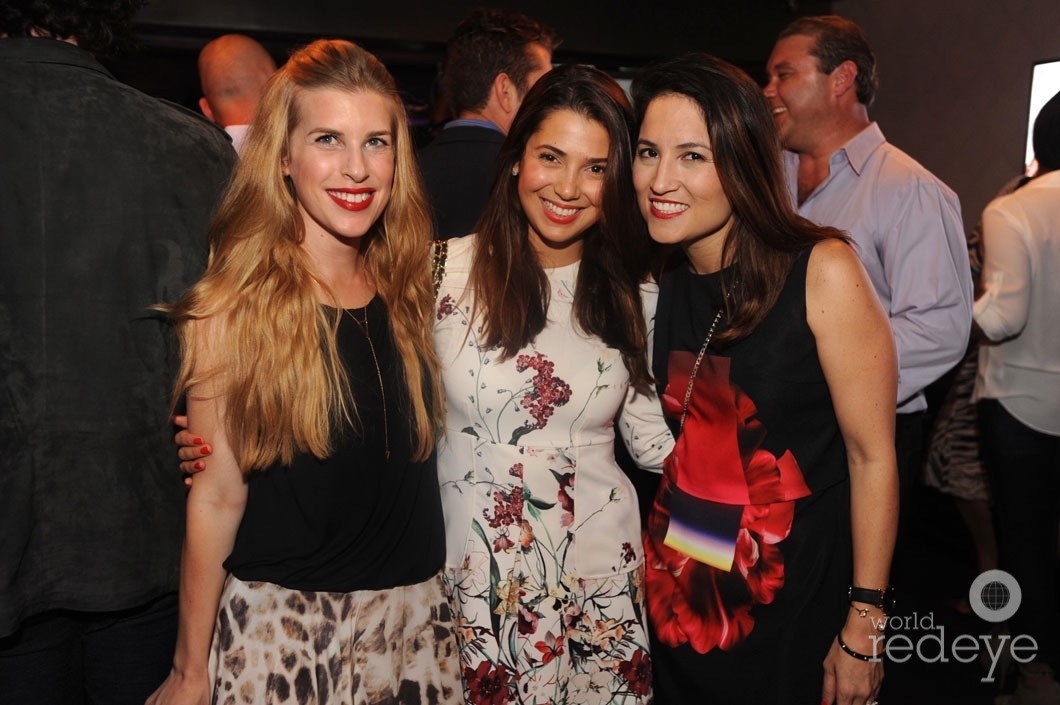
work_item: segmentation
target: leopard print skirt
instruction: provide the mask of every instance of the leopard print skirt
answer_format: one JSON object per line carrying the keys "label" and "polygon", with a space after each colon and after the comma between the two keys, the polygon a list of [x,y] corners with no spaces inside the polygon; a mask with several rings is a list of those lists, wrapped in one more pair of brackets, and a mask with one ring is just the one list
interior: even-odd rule
{"label": "leopard print skirt", "polygon": [[210,654],[210,674],[214,684],[212,702],[216,705],[260,704],[371,705],[382,704],[425,705],[463,703],[457,647],[452,628],[452,618],[440,575],[418,585],[347,593],[296,591],[265,582],[244,582],[230,576],[223,592]]}

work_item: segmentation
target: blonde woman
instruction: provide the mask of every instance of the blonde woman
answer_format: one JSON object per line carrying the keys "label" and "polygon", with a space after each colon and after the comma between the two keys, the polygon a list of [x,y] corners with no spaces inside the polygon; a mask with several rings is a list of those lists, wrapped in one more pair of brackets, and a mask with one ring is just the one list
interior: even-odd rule
{"label": "blonde woman", "polygon": [[221,702],[231,694],[246,702],[388,703],[457,702],[462,698],[454,640],[440,576],[445,549],[434,445],[442,414],[438,372],[429,327],[433,301],[427,253],[431,229],[413,160],[405,115],[391,76],[374,56],[347,42],[320,40],[297,52],[269,82],[246,141],[242,160],[211,228],[211,261],[204,277],[171,309],[185,352],[176,391],[187,394],[189,429],[212,440],[211,462],[190,489],[182,569],[179,636],[172,671],[148,704]]}

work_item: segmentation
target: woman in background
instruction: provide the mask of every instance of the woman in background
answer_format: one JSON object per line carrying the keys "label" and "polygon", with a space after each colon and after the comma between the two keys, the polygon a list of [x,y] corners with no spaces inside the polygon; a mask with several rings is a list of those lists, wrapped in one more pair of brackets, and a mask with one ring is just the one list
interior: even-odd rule
{"label": "woman in background", "polygon": [[1060,519],[1060,309],[1056,308],[1060,298],[1060,97],[1059,93],[1048,101],[1035,119],[1032,138],[1039,174],[1015,192],[992,201],[983,212],[983,293],[973,306],[974,320],[989,341],[980,347],[979,367],[975,383],[983,456],[994,494],[1000,566],[1016,579],[1022,591],[1022,602],[1009,621],[1012,634],[1032,636],[1038,648],[1033,661],[1021,664],[1016,691],[1004,705],[1059,704],[1060,690],[1055,674],[1060,665],[1056,593],[1057,526]]}
{"label": "woman in background", "polygon": [[416,173],[404,110],[392,79],[378,59],[349,42],[320,40],[295,53],[267,85],[240,162],[211,229],[211,260],[206,274],[171,310],[185,352],[176,391],[187,394],[189,428],[212,441],[210,466],[198,474],[189,494],[180,593],[180,625],[172,672],[148,704],[299,701],[330,704],[459,702],[462,694],[451,618],[440,575],[444,557],[443,524],[433,445],[443,417],[436,360],[430,340],[431,284],[426,252],[432,231]]}
{"label": "woman in background", "polygon": [[896,355],[888,322],[857,257],[842,232],[814,226],[794,213],[783,182],[776,131],[761,89],[739,69],[707,55],[691,55],[650,67],[634,80],[633,94],[641,124],[633,174],[639,206],[655,242],[679,246],[684,256],[661,279],[654,348],[654,376],[678,438],[650,515],[646,543],[648,596],[658,703],[840,703],[846,705],[873,703],[882,678],[882,642],[889,572],[897,521],[897,476],[894,440]]}

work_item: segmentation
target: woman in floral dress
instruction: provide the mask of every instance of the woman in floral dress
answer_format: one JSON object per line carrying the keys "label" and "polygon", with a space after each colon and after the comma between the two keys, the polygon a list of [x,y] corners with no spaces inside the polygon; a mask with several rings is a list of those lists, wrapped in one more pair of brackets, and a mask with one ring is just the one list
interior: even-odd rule
{"label": "woman in floral dress", "polygon": [[[570,66],[552,70],[529,92],[502,149],[495,186],[477,234],[450,241],[438,297],[435,335],[447,405],[447,435],[439,446],[439,466],[447,540],[446,578],[455,610],[467,699],[471,703],[640,703],[651,701],[651,673],[643,601],[643,560],[637,497],[612,454],[615,419],[635,461],[659,469],[673,442],[651,390],[646,357],[648,339],[637,282],[646,263],[635,245],[647,242],[631,188],[630,106],[617,84],[599,70]],[[654,295],[646,290],[645,309],[654,309]]]}

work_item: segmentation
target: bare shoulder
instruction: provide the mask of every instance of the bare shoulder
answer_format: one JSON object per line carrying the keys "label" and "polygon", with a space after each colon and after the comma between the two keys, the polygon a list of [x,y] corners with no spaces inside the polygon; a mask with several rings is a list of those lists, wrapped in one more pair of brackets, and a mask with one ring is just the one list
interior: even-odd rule
{"label": "bare shoulder", "polygon": [[829,238],[814,245],[808,262],[807,275],[809,280],[839,278],[857,276],[863,272],[863,268],[856,252],[851,244],[835,238]]}
{"label": "bare shoulder", "polygon": [[851,245],[841,240],[831,239],[815,244],[810,257],[807,269],[806,299],[808,320],[812,328],[838,320],[848,324],[850,318],[858,318],[870,312],[873,318],[882,316],[882,308],[866,272],[857,254]]}
{"label": "bare shoulder", "polygon": [[841,292],[857,293],[866,288],[871,292],[871,284],[856,252],[851,244],[837,239],[828,239],[818,243],[813,247],[807,266],[807,296],[834,294]]}

